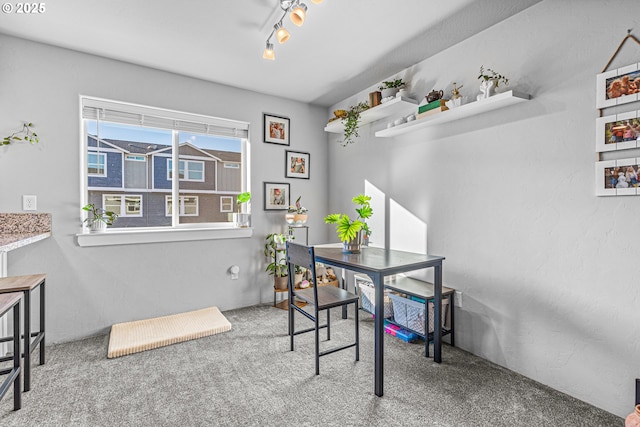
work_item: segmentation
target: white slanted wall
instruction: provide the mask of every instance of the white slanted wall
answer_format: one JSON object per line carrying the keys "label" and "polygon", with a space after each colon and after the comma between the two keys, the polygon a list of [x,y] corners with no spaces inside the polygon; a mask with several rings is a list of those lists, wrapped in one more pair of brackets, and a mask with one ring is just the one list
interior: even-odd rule
{"label": "white slanted wall", "polygon": [[[373,136],[397,116],[362,126],[356,144],[342,148],[337,134],[330,134],[330,211],[350,209],[350,197],[366,189],[382,200],[372,238],[376,244],[410,250],[426,246],[429,253],[445,256],[444,284],[463,292],[462,307],[456,309],[456,344],[463,349],[623,417],[633,410],[635,381],[640,375],[640,277],[638,242],[640,234],[640,196],[595,197],[595,166],[596,78],[630,28],[640,29],[640,3],[634,0],[610,1],[547,0],[445,51],[395,75],[410,82],[409,93],[419,99],[435,88],[450,96],[453,82],[464,85],[461,93],[473,100],[479,92],[478,69],[483,65],[511,78],[508,88],[531,94],[532,100],[506,108],[388,138]],[[640,61],[640,46],[629,40],[611,66],[620,67]],[[373,86],[331,107],[329,111],[366,101]],[[606,114],[640,109],[640,102],[612,110]],[[637,151],[627,150],[612,158],[640,157]],[[392,237],[404,232],[403,240]]]}

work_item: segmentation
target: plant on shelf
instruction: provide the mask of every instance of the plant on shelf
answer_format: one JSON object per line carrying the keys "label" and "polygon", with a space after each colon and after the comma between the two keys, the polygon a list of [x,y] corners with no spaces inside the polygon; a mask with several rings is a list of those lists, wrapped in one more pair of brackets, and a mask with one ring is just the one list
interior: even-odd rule
{"label": "plant on shelf", "polygon": [[2,145],[9,145],[13,142],[24,141],[30,142],[32,144],[39,143],[39,138],[36,132],[34,132],[33,127],[34,127],[33,123],[23,123],[22,129],[11,134],[3,138]]}
{"label": "plant on shelf", "polygon": [[365,220],[371,218],[373,211],[370,205],[371,197],[361,194],[352,199],[353,203],[359,206],[355,210],[358,215],[355,219],[351,219],[347,214],[329,214],[324,219],[325,223],[330,224],[336,224],[336,230],[338,237],[344,244],[344,251],[350,253],[359,253],[363,238],[363,234],[370,237],[371,232]]}
{"label": "plant on shelf", "polygon": [[406,83],[404,82],[402,78],[392,80],[388,81],[383,81],[379,88],[381,92],[381,98],[395,97],[399,90],[405,88]]}
{"label": "plant on shelf", "polygon": [[507,85],[509,84],[509,79],[505,76],[500,74],[489,68],[485,70],[483,65],[480,68],[478,79],[486,82],[490,81],[494,81],[496,89],[500,83]]}
{"label": "plant on shelf", "polygon": [[295,206],[290,205],[287,214],[285,214],[285,221],[290,225],[304,225],[307,221],[308,217],[307,212],[309,210],[301,205],[301,195],[296,199]]}
{"label": "plant on shelf", "polygon": [[286,244],[287,240],[293,239],[293,236],[288,236],[281,233],[272,233],[266,236],[266,243],[264,249],[265,256],[269,258],[270,262],[265,269],[268,273],[274,276],[274,288],[282,290],[287,289],[287,278],[288,276],[286,260]]}
{"label": "plant on shelf", "polygon": [[239,194],[238,193],[236,202],[237,206],[237,213],[233,213],[233,221],[235,226],[238,227],[245,228],[249,227],[250,221],[250,213],[246,212],[242,212],[247,210],[247,204],[251,197],[251,192],[243,192]]}
{"label": "plant on shelf", "polygon": [[118,216],[115,212],[96,207],[95,204],[86,204],[82,209],[90,214],[82,223],[86,223],[89,228],[90,232],[100,232],[105,230],[107,226],[111,226],[117,218]]}
{"label": "plant on shelf", "polygon": [[344,127],[344,134],[342,142],[343,146],[346,146],[351,143],[355,143],[355,138],[360,137],[358,132],[360,117],[361,113],[366,110],[369,109],[369,105],[365,102],[361,102],[356,105],[350,107],[347,111],[346,117],[343,119]]}

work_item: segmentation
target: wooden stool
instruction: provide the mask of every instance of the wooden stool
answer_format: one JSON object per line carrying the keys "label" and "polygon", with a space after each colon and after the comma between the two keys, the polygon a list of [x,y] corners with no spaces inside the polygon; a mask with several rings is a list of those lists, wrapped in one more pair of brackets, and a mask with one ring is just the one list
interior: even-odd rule
{"label": "wooden stool", "polygon": [[[23,352],[24,364],[24,392],[30,391],[30,375],[31,353],[39,344],[40,356],[39,365],[45,364],[45,286],[46,274],[33,274],[35,275],[17,276],[0,278],[0,294],[16,292],[22,292],[24,299],[24,348]],[[38,332],[31,332],[31,293],[36,287],[40,287],[40,326]],[[6,361],[12,358],[8,356],[0,358],[0,361]],[[0,342],[8,341],[12,338],[2,338]]]}
{"label": "wooden stool", "polygon": [[13,312],[13,335],[11,338],[13,342],[13,355],[6,360],[13,359],[13,367],[0,370],[0,375],[10,374],[0,385],[0,400],[4,397],[10,386],[13,382],[13,390],[14,410],[21,409],[21,397],[20,376],[21,372],[20,361],[20,304],[22,296],[18,291],[13,293],[5,293],[0,296],[0,317],[6,315],[11,309]]}

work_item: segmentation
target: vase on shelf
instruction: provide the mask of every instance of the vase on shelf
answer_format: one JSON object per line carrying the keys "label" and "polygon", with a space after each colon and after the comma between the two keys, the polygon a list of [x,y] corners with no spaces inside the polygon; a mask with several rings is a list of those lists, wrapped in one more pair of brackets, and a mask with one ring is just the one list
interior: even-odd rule
{"label": "vase on shelf", "polygon": [[395,97],[398,92],[399,92],[399,88],[385,88],[381,90],[381,95],[382,99],[384,99],[390,97]]}
{"label": "vase on shelf", "polygon": [[305,225],[308,219],[308,215],[306,214],[290,213],[286,213],[285,215],[285,219],[286,223],[292,226],[301,226]]}

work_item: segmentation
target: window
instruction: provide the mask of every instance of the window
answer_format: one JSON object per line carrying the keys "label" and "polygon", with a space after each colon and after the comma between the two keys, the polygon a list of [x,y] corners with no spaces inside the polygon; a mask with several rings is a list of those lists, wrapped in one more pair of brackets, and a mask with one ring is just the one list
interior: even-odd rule
{"label": "window", "polygon": [[223,212],[233,212],[233,197],[231,196],[221,196],[220,199],[220,211]]}
{"label": "window", "polygon": [[[200,161],[184,161],[180,160],[179,163],[179,179],[186,181],[197,181],[204,182],[204,162]],[[168,159],[167,172],[168,170],[168,180],[171,180],[173,175],[173,168],[172,159]]]}
{"label": "window", "polygon": [[93,153],[89,152],[87,156],[87,174],[93,176],[106,176],[106,153]]}
{"label": "window", "polygon": [[115,212],[120,217],[138,217],[142,216],[142,195],[128,195],[102,194],[103,202],[102,206],[106,210]]}
{"label": "window", "polygon": [[125,158],[125,160],[130,161],[146,162],[146,157],[141,155],[126,155]]}
{"label": "window", "polygon": [[[232,227],[233,195],[248,190],[249,167],[247,159],[249,123],[82,96],[82,115],[81,166],[82,206],[89,203],[118,213],[119,217],[111,228],[124,228],[128,231],[144,227],[180,228],[198,224],[198,229]],[[172,205],[175,200],[179,201],[175,210]],[[180,179],[172,179],[175,173]]]}
{"label": "window", "polygon": [[[179,196],[179,216],[198,216],[198,201],[199,201],[197,196]],[[166,216],[172,216],[173,209],[172,202],[172,196],[166,196],[166,209]]]}

